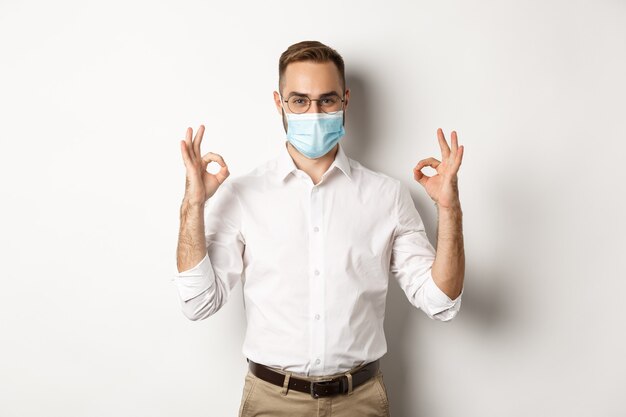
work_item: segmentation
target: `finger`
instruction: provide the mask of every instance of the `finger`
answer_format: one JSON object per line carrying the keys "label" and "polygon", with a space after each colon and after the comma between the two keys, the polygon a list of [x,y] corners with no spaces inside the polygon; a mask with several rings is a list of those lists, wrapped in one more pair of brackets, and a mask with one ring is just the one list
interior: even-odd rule
{"label": "finger", "polygon": [[201,155],[201,150],[200,146],[205,128],[204,129],[204,125],[200,125],[200,126],[197,131],[194,140],[194,151],[197,156]]}
{"label": "finger", "polygon": [[205,170],[210,162],[214,161],[218,163],[221,167],[219,171],[215,174],[214,174],[216,178],[220,184],[230,175],[229,169],[221,155],[211,152],[206,153],[202,158],[203,166]]}
{"label": "finger", "polygon": [[191,141],[193,131],[191,127],[188,127],[186,132],[186,136],[185,140],[186,144],[186,149],[191,160],[194,161],[196,157],[192,147],[192,139]]}
{"label": "finger", "polygon": [[450,155],[450,149],[445,139],[442,128],[438,128],[437,130],[437,134],[439,143],[441,150],[443,159],[448,158]]}
{"label": "finger", "polygon": [[456,158],[456,154],[458,149],[458,140],[457,136],[456,131],[452,131],[451,134],[451,139],[452,147],[451,156],[454,158],[452,159]]}
{"label": "finger", "polygon": [[430,166],[436,169],[441,163],[440,161],[433,157],[431,157],[419,161],[415,168],[416,169],[420,169],[426,166]]}
{"label": "finger", "polygon": [[202,158],[203,162],[210,163],[211,161],[215,161],[216,162],[223,167],[227,166],[222,156],[218,154],[211,152],[207,152]]}
{"label": "finger", "polygon": [[462,145],[458,147],[457,154],[453,165],[452,166],[452,171],[456,174],[458,171],[460,167],[462,161],[464,150],[464,146]]}
{"label": "finger", "polygon": [[222,166],[219,172],[215,174],[215,176],[221,185],[230,174],[227,166]]}
{"label": "finger", "polygon": [[181,151],[182,155],[185,166],[188,167],[192,165],[192,160],[191,162],[190,156],[187,149],[187,143],[184,139],[180,141]]}
{"label": "finger", "polygon": [[421,185],[426,186],[426,184],[431,177],[426,175],[422,173],[419,169],[415,168],[414,171],[414,179],[421,184]]}
{"label": "finger", "polygon": [[452,131],[451,135],[452,147],[452,151],[451,156],[454,162],[450,165],[454,165],[454,170],[456,170],[460,164],[462,156],[458,154],[461,148],[458,144],[458,139],[456,131]]}

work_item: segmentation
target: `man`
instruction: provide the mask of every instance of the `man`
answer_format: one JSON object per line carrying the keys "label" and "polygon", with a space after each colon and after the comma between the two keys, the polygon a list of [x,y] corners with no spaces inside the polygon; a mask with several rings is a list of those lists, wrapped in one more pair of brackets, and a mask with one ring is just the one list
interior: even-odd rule
{"label": "man", "polygon": [[[398,180],[367,168],[346,155],[339,141],[343,136],[350,91],[346,89],[343,58],[333,49],[314,40],[291,45],[279,58],[279,88],[273,96],[286,132],[285,149],[247,174],[226,181],[229,171],[224,159],[212,151],[200,156],[204,128],[201,124],[192,142],[192,128],[188,128],[181,150],[186,169],[186,187],[180,214],[180,230],[177,254],[178,273],[173,280],[178,287],[183,313],[191,320],[203,320],[218,311],[227,301],[233,287],[241,279],[248,326],[242,351],[249,363],[239,411],[239,416],[389,416],[389,404],[379,360],[387,351],[383,325],[389,274],[397,280],[410,302],[433,319],[449,321],[460,309],[464,274],[464,253],[457,176],[463,152],[453,131],[450,149],[440,128],[437,133],[443,161],[426,157],[413,168],[414,177],[438,206],[438,237],[437,252],[430,244],[407,187]],[[205,171],[211,160],[222,166],[216,175]],[[431,178],[420,171],[426,165],[438,170]]]}

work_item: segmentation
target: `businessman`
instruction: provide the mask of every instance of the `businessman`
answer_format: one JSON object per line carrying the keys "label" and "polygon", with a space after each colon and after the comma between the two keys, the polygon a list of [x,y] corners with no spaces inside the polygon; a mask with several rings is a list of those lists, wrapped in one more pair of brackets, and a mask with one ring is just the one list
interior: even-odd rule
{"label": "businessman", "polygon": [[[272,158],[264,161],[245,174],[231,179],[224,157],[214,152],[201,153],[204,125],[200,126],[194,137],[191,127],[179,144],[186,171],[186,187],[180,211],[180,227],[177,251],[177,272],[172,280],[178,289],[183,313],[191,320],[202,320],[214,314],[226,303],[236,283],[241,281],[247,325],[242,351],[248,363],[238,416],[390,416],[390,406],[379,360],[387,351],[383,325],[389,277],[396,279],[411,304],[435,320],[448,321],[456,316],[461,306],[465,263],[457,176],[465,147],[458,145],[456,132],[452,131],[449,145],[441,128],[436,131],[442,159],[431,157],[420,160],[413,169],[413,177],[434,201],[438,211],[437,251],[430,244],[421,218],[412,201],[408,187],[399,180],[373,170],[346,155],[340,140],[344,135],[350,92],[346,85],[344,61],[337,51],[317,41],[303,41],[290,46],[280,57],[278,88],[272,97],[285,129],[284,147]],[[214,160],[221,168],[215,175],[207,172],[207,165]],[[436,175],[428,176],[420,171],[428,165],[436,170]],[[241,111],[254,111],[252,106]]]}

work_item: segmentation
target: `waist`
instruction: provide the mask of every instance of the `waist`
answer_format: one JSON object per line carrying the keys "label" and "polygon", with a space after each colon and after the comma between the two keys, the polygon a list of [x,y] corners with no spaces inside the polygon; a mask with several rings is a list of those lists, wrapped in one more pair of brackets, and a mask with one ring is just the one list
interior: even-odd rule
{"label": "waist", "polygon": [[269,349],[255,349],[245,344],[242,349],[244,356],[251,361],[262,364],[281,374],[290,373],[294,376],[304,379],[328,378],[342,375],[349,371],[353,371],[364,364],[370,363],[380,359],[387,353],[386,344],[384,343],[371,345],[369,350],[364,349],[338,352],[333,354],[319,355],[324,359],[317,363],[317,358],[312,358],[303,351],[300,355],[296,349],[289,352]]}

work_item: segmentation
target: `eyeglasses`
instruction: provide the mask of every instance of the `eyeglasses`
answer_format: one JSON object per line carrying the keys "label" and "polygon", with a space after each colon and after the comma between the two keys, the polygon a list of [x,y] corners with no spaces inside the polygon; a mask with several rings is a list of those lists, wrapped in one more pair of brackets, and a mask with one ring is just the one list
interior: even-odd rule
{"label": "eyeglasses", "polygon": [[286,102],[290,111],[298,114],[307,112],[311,105],[311,101],[318,101],[318,105],[322,112],[329,114],[333,114],[343,109],[344,98],[339,97],[337,94],[330,94],[317,99],[310,99],[309,97],[301,95],[294,95],[283,101]]}

